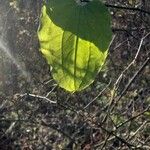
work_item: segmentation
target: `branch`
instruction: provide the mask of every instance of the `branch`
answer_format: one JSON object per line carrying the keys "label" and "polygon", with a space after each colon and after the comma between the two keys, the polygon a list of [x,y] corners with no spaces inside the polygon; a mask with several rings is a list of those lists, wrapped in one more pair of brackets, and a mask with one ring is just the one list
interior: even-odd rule
{"label": "branch", "polygon": [[41,99],[45,100],[51,103],[56,104],[58,102],[54,101],[53,101],[48,98],[46,97],[48,96],[33,95],[35,94],[24,93],[26,94],[19,94],[19,96],[23,97],[27,97],[25,96],[29,97]]}
{"label": "branch", "polygon": [[134,116],[123,122],[118,125],[117,125],[116,129],[120,128],[121,127],[127,123],[132,121],[142,115],[146,112],[148,112],[150,108],[150,104],[145,110],[138,114]]}
{"label": "branch", "polygon": [[111,81],[106,85],[106,86],[103,90],[102,88],[102,92],[101,90],[100,93],[91,101],[84,107],[84,110],[97,100],[97,98],[101,96],[105,91],[108,87],[110,85]]}
{"label": "branch", "polygon": [[128,141],[132,141],[130,140],[137,135],[139,131],[144,129],[144,128],[148,123],[148,121],[144,121],[136,131],[132,133],[131,137],[129,137]]}
{"label": "branch", "polygon": [[136,78],[143,70],[147,65],[149,63],[150,59],[149,56],[144,62],[142,66],[140,68],[129,81],[128,83],[118,98],[116,102],[117,103],[122,97],[126,92],[130,86]]}
{"label": "branch", "polygon": [[[150,15],[150,12],[139,8],[131,7],[119,6],[107,4],[104,5],[107,7],[119,9],[122,9],[127,10],[136,11]],[[87,2],[87,3],[91,1],[89,0],[80,0],[80,2]]]}
{"label": "branch", "polygon": [[116,88],[118,84],[119,87],[118,82],[119,84],[121,80],[126,71],[133,65],[134,65],[141,50],[141,48],[145,39],[150,35],[150,33],[147,34],[141,39],[138,49],[134,58],[130,64],[124,69],[118,78],[115,84],[114,85],[114,91]]}
{"label": "branch", "polygon": [[[127,146],[129,147],[127,148],[135,148],[136,146],[126,141],[126,140],[119,136],[114,133],[114,131],[110,131],[101,126],[100,127],[101,129],[107,133],[109,134],[107,135],[115,136],[119,141]],[[98,129],[99,129],[99,128],[98,127]],[[108,140],[108,139],[107,138],[107,140]],[[106,141],[105,140],[105,142],[106,142]]]}
{"label": "branch", "polygon": [[150,12],[139,8],[129,7],[119,6],[107,4],[104,5],[107,7],[114,8],[127,10],[136,11],[143,13],[145,13],[149,15],[150,15]]}
{"label": "branch", "polygon": [[[131,66],[134,65],[137,60],[137,58],[141,50],[142,45],[144,40],[150,35],[150,33],[147,34],[141,39],[138,49],[134,58],[131,62],[122,72],[119,76],[117,80],[114,85],[113,90],[113,94],[111,98],[110,103],[103,109],[106,110],[104,109],[110,110],[114,110],[112,109],[114,108],[110,109],[111,105],[113,107],[114,102],[116,106],[116,104],[124,95],[132,83],[135,79],[142,71],[149,62],[150,58],[149,57],[145,60],[143,64],[140,68],[129,81],[125,88],[124,89],[118,97],[118,100],[117,98],[116,103],[115,101],[115,96],[116,92],[119,87],[119,85],[122,79],[124,74],[128,71]],[[107,114],[106,117],[105,116],[103,121],[106,121],[107,117]]]}
{"label": "branch", "polygon": [[150,30],[150,28],[145,27],[139,28],[119,28],[113,27],[111,28],[113,32],[128,32],[126,33],[131,32],[142,30]]}

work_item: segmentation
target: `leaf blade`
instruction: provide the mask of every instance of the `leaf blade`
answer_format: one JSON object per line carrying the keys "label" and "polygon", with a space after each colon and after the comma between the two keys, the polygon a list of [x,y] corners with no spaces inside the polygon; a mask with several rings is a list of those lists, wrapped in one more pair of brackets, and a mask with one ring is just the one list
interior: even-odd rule
{"label": "leaf blade", "polygon": [[[52,75],[53,77],[59,85],[61,87],[71,92],[83,90],[93,82],[95,77],[100,70],[107,56],[108,50],[103,51],[99,50],[99,48],[95,46],[95,44],[90,41],[88,41],[69,31],[66,31],[62,28],[54,23],[47,13],[47,7],[43,5],[42,11],[41,22],[41,26],[38,31],[38,36],[40,43],[40,49],[43,54],[47,60],[48,64],[52,66]],[[78,18],[78,23],[74,29],[76,28],[77,31],[82,29],[79,25],[83,24],[82,18],[86,13],[82,11],[80,13],[76,11]],[[85,20],[84,19],[84,24],[89,21]],[[90,36],[90,32],[85,35]]]}

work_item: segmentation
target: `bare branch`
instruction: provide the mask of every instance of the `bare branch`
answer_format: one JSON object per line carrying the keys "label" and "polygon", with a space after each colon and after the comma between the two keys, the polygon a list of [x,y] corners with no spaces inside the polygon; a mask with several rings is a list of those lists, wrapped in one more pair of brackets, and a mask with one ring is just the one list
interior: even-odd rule
{"label": "bare branch", "polygon": [[56,104],[58,102],[54,101],[51,100],[45,96],[36,95],[27,93],[23,94],[19,94],[19,96],[23,97],[27,97],[25,96],[29,97],[41,99],[45,100],[51,103]]}
{"label": "bare branch", "polygon": [[121,9],[128,10],[135,11],[143,13],[150,15],[150,12],[139,8],[129,7],[119,6],[107,4],[104,5],[111,8]]}
{"label": "bare branch", "polygon": [[121,127],[127,123],[134,120],[135,119],[142,115],[149,110],[150,106],[150,104],[145,110],[135,116],[132,117],[120,124],[116,127],[117,129]]}
{"label": "bare branch", "polygon": [[90,106],[93,102],[97,100],[97,98],[101,96],[108,87],[110,85],[111,81],[110,81],[102,91],[100,91],[100,92],[92,101],[87,104],[84,108],[85,109]]}

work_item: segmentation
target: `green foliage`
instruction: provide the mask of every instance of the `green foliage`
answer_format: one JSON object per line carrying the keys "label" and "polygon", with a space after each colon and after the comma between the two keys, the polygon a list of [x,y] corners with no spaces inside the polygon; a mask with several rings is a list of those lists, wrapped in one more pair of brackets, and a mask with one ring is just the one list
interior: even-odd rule
{"label": "green foliage", "polygon": [[90,2],[85,5],[81,5],[77,4],[74,0],[49,0],[47,4],[42,8],[41,25],[38,34],[39,39],[41,48],[40,49],[43,54],[46,58],[48,63],[52,66],[52,74],[54,79],[56,80],[60,87],[72,92],[79,91],[83,89],[93,82],[96,75],[100,70],[106,59],[108,51],[108,47],[111,40],[112,33],[110,27],[110,17],[108,12],[104,5],[101,2],[97,1]]}

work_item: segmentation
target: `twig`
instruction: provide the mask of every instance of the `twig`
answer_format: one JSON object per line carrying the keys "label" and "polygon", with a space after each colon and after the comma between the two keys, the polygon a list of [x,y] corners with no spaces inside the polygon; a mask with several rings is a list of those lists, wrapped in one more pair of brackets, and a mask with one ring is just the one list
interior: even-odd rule
{"label": "twig", "polygon": [[[127,123],[137,118],[142,115],[149,110],[150,106],[150,104],[145,110],[135,116],[134,116],[130,118],[124,122],[120,124],[116,127],[115,131],[112,132],[118,131],[116,130],[121,127]],[[102,147],[101,150],[103,150],[103,148],[104,148],[112,133],[111,131],[106,138]],[[147,122],[146,120],[145,123],[142,124],[134,133],[130,138],[130,139],[137,134],[137,133]],[[127,141],[126,140],[126,142],[127,142]],[[127,144],[127,146],[128,146],[128,145]]]}
{"label": "twig", "polygon": [[47,98],[53,91],[54,91],[57,86],[58,85],[54,86],[50,92],[49,91],[45,97]]}
{"label": "twig", "polygon": [[122,92],[116,100],[115,102],[114,94],[113,93],[113,97],[110,102],[107,106],[104,106],[106,107],[102,109],[105,110],[107,109],[107,113],[102,121],[102,124],[105,122],[108,116],[109,112],[112,112],[114,108],[116,105],[124,95],[130,86],[136,78],[142,71],[145,67],[146,65],[147,67],[147,65],[150,60],[149,56],[144,62],[142,66],[140,68],[129,81],[128,83]]}
{"label": "twig", "polygon": [[118,78],[114,85],[114,89],[116,89],[116,88],[118,84],[118,82],[119,84],[124,74],[135,62],[136,61],[141,49],[144,39],[148,37],[150,34],[149,32],[148,34],[147,34],[141,39],[138,49],[134,58],[130,64],[124,69]]}
{"label": "twig", "polygon": [[139,131],[148,123],[148,121],[144,121],[140,126],[131,136],[128,140],[130,140],[135,136],[136,136]]}
{"label": "twig", "polygon": [[16,120],[15,122],[12,122],[9,128],[6,130],[5,134],[7,134],[11,133],[16,124]]}
{"label": "twig", "polygon": [[129,81],[128,83],[118,98],[115,103],[117,103],[122,97],[126,92],[132,83],[135,79],[142,71],[149,62],[150,60],[149,56],[144,62],[143,64],[140,68]]}
{"label": "twig", "polygon": [[[109,112],[112,112],[116,105],[121,99],[123,97],[130,86],[136,78],[142,71],[147,65],[149,63],[150,59],[149,56],[144,62],[143,64],[140,68],[133,76],[129,81],[125,88],[124,89],[121,93],[116,100],[116,102],[114,98],[113,98],[108,106],[106,106],[107,110],[109,110]],[[106,121],[108,114],[108,112],[104,118],[102,123]]]}
{"label": "twig", "polygon": [[102,91],[100,91],[100,92],[92,101],[87,104],[84,108],[85,109],[90,106],[93,102],[97,100],[97,98],[101,96],[108,87],[110,85],[111,81],[110,81]]}
{"label": "twig", "polygon": [[[100,143],[95,145],[94,148],[98,148],[99,147],[105,143],[105,141],[103,141]],[[111,137],[106,141],[110,141],[115,139],[115,136],[113,136]]]}
{"label": "twig", "polygon": [[119,9],[129,10],[133,11],[137,11],[142,13],[146,13],[146,14],[150,15],[150,12],[139,8],[129,7],[119,6],[107,4],[104,5],[107,7]]}
{"label": "twig", "polygon": [[145,27],[141,28],[118,28],[112,27],[112,31],[115,32],[130,32],[142,30],[149,30],[150,28],[145,28],[147,27],[143,28]]}
{"label": "twig", "polygon": [[[113,97],[115,97],[115,93],[119,87],[119,85],[123,77],[123,76],[128,69],[135,63],[140,52],[144,39],[148,37],[150,34],[150,33],[149,33],[145,35],[141,40],[136,54],[134,58],[130,64],[125,68],[119,76],[117,80],[114,85],[113,89],[113,93],[109,104],[104,109],[108,108],[107,110],[111,107],[114,102],[115,98]],[[125,93],[138,74],[140,73],[147,64],[149,60],[149,56],[147,59],[141,67],[137,72],[131,79],[126,86],[120,95],[117,101],[119,101]],[[107,117],[105,117],[104,120],[105,121]]]}
{"label": "twig", "polygon": [[111,134],[108,134],[102,146],[101,150],[103,150],[105,147],[107,143],[110,138]]}
{"label": "twig", "polygon": [[[105,4],[106,7],[114,8],[119,9],[129,10],[133,11],[137,11],[142,13],[146,13],[146,14],[150,15],[150,12],[139,8],[131,7],[119,6],[115,5]],[[87,2],[87,3],[91,1],[89,0],[80,0],[80,2]]]}
{"label": "twig", "polygon": [[[137,147],[135,146],[132,144],[131,144],[124,139],[114,133],[114,131],[110,131],[101,126],[99,127],[110,135],[115,136],[118,140],[126,145],[130,148]],[[107,140],[108,140],[108,139],[107,138]]]}
{"label": "twig", "polygon": [[122,123],[118,125],[117,125],[116,129],[117,129],[121,127],[127,123],[133,120],[142,115],[149,110],[150,106],[150,104],[145,110],[135,116],[132,117]]}
{"label": "twig", "polygon": [[29,97],[41,99],[45,100],[51,103],[56,104],[58,102],[54,101],[53,101],[48,98],[44,96],[37,95],[26,93],[24,94],[20,94],[19,96],[23,97],[27,97],[25,96]]}

